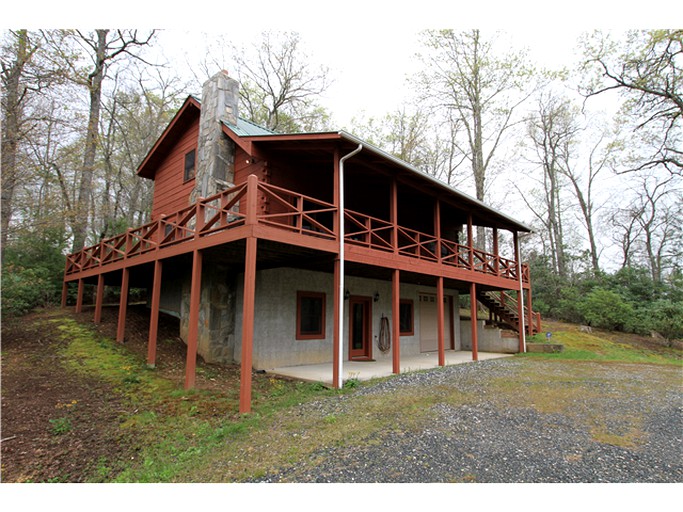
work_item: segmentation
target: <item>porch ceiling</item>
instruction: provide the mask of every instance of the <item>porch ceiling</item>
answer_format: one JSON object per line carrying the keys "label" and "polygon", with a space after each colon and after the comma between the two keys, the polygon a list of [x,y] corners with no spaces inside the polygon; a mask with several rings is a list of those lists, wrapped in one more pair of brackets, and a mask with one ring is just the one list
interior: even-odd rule
{"label": "porch ceiling", "polygon": [[343,131],[327,133],[261,136],[248,138],[254,145],[265,153],[290,160],[302,160],[312,164],[329,165],[331,170],[335,150],[339,150],[342,155],[355,149],[359,144],[363,144],[364,150],[345,164],[350,173],[355,169],[364,174],[372,173],[396,178],[400,184],[413,191],[418,191],[432,198],[437,197],[456,211],[461,212],[460,220],[467,219],[467,214],[471,212],[475,226],[496,227],[512,231],[531,232],[530,228],[503,213],[496,210],[476,199],[420,171],[409,164]]}

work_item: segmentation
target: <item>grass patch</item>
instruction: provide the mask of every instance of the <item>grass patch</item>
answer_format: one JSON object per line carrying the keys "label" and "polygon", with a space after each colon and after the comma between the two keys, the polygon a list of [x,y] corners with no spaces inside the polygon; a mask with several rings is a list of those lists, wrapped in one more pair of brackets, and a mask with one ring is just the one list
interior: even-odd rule
{"label": "grass patch", "polygon": [[[594,441],[628,447],[639,446],[645,439],[642,427],[649,411],[646,406],[634,417],[617,417],[597,406],[605,396],[618,400],[641,394],[637,380],[616,381],[608,375],[601,377],[601,372],[615,363],[663,363],[652,372],[655,384],[660,372],[662,392],[670,388],[672,373],[680,372],[680,359],[629,346],[588,333],[580,333],[567,328],[554,328],[552,341],[565,344],[565,352],[557,354],[526,354],[514,377],[492,379],[482,387],[470,388],[450,384],[428,387],[399,387],[388,394],[357,396],[358,391],[371,384],[351,379],[343,390],[329,390],[320,384],[299,382],[254,375],[253,413],[237,415],[239,394],[234,384],[223,383],[214,389],[185,390],[162,376],[162,372],[148,369],[143,360],[125,347],[66,316],[53,316],[49,321],[60,332],[61,352],[69,369],[109,383],[131,405],[118,426],[123,437],[134,440],[137,449],[134,460],[126,461],[122,471],[120,461],[97,460],[94,479],[121,482],[240,482],[276,472],[282,467],[310,467],[323,460],[333,449],[376,443],[395,432],[416,431],[434,425],[432,406],[443,403],[456,407],[466,404],[492,403],[501,408],[528,407],[545,414],[561,413],[585,427]],[[220,380],[222,373],[213,368],[198,368],[198,374]]]}
{"label": "grass patch", "polygon": [[[271,417],[277,412],[308,401],[327,396],[340,395],[347,391],[333,391],[315,383],[294,382],[264,377],[254,381],[253,414],[238,415],[239,392],[228,386],[218,391],[198,389],[184,390],[152,369],[148,369],[144,361],[113,340],[99,335],[89,326],[80,324],[68,316],[52,315],[47,321],[57,330],[61,344],[60,351],[66,368],[106,382],[129,403],[134,413],[123,416],[118,427],[123,436],[134,440],[139,449],[138,455],[119,474],[113,474],[112,464],[99,464],[94,479],[101,481],[106,474],[112,482],[134,482],[204,481],[205,460],[215,453],[223,453],[224,447],[234,447],[234,454],[238,454],[241,447],[251,444],[249,438],[266,428]],[[58,418],[53,423],[53,432],[67,432],[69,424]],[[198,374],[205,374],[212,378],[219,377],[215,370],[198,368]],[[258,473],[259,468],[253,468],[251,473],[240,473],[244,479]],[[279,455],[290,458],[296,456],[296,451]]]}
{"label": "grass patch", "polygon": [[[503,377],[491,380],[486,396],[500,408],[531,408],[544,415],[560,414],[575,422],[589,433],[593,441],[631,448],[641,445],[647,439],[642,427],[651,411],[650,396],[652,386],[660,390],[663,397],[670,388],[672,382],[680,381],[680,370],[671,366],[652,366],[651,377],[649,381],[650,388],[644,392],[641,382],[624,377],[615,378],[609,370],[616,364],[623,369],[622,363],[596,361],[592,363],[549,361],[545,364],[535,364],[522,366],[514,381]],[[616,403],[632,400],[640,405],[636,408],[604,408],[605,397]]]}
{"label": "grass patch", "polygon": [[[632,343],[614,341],[599,332],[591,333],[579,332],[574,325],[553,322],[544,325],[544,330],[553,332],[550,342],[564,345],[564,351],[559,353],[526,353],[522,357],[564,360],[593,361],[614,361],[630,363],[671,364],[683,366],[683,361],[680,351],[663,347],[655,351],[644,347],[635,348]],[[635,336],[623,333],[622,338],[627,340]]]}

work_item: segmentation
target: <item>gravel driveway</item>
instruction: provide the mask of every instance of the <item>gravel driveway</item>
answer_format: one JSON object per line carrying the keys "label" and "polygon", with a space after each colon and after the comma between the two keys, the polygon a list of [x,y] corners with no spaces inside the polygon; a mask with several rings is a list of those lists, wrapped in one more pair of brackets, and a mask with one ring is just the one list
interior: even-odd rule
{"label": "gravel driveway", "polygon": [[416,427],[375,431],[361,443],[321,448],[309,458],[257,480],[264,482],[650,482],[683,482],[683,411],[682,374],[680,368],[650,365],[564,362],[527,359],[501,359],[419,373],[407,373],[377,384],[362,388],[352,395],[324,400],[301,406],[303,415],[345,414],[350,403],[369,395],[384,396],[389,402],[396,393],[422,390],[426,387],[468,393],[478,398],[465,404],[440,403],[430,406],[429,419]]}

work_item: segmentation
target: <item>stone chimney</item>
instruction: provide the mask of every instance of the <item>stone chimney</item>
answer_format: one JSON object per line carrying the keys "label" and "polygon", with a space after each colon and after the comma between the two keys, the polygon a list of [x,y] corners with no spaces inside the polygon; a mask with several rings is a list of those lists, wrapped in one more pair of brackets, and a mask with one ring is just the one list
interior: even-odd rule
{"label": "stone chimney", "polygon": [[239,93],[239,82],[229,77],[227,71],[223,70],[212,77],[204,83],[202,93],[201,108],[195,180],[195,187],[190,198],[191,204],[199,197],[207,197],[231,187],[234,183],[234,168],[235,150],[234,143],[222,133],[221,121],[237,125]]}

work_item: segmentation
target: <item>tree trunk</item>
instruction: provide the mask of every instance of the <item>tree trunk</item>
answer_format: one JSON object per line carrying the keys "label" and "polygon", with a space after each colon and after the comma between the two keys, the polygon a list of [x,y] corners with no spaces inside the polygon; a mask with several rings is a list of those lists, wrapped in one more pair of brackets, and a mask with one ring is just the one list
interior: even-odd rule
{"label": "tree trunk", "polygon": [[23,96],[20,84],[21,77],[25,66],[32,52],[28,52],[28,39],[26,30],[18,30],[17,35],[17,42],[16,59],[9,68],[3,69],[3,83],[5,91],[4,106],[5,119],[2,132],[1,161],[2,170],[1,177],[1,232],[0,249],[3,255],[8,237],[8,230],[13,210],[13,201],[17,178],[17,155],[20,129],[23,112]]}
{"label": "tree trunk", "polygon": [[81,172],[76,209],[76,223],[72,226],[73,236],[72,252],[79,251],[85,244],[88,225],[89,208],[91,202],[96,153],[97,149],[101,101],[102,83],[104,78],[106,53],[106,38],[108,30],[96,30],[97,38],[95,61],[95,66],[89,77],[90,109],[86,137],[83,163]]}

